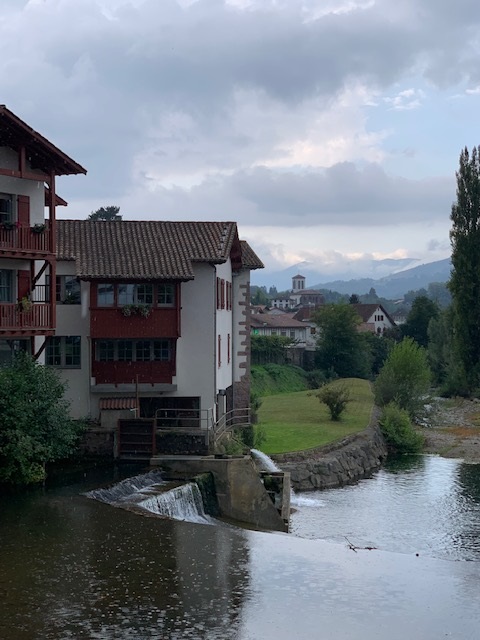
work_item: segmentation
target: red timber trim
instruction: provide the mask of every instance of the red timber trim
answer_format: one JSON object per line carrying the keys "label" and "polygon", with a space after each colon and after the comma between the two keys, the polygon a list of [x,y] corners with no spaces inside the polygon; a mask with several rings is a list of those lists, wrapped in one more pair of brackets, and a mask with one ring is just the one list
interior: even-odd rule
{"label": "red timber trim", "polygon": [[[17,272],[17,284],[18,300],[21,301],[23,297],[28,298],[31,291],[31,270],[20,270],[20,268]],[[29,265],[32,269],[33,264]]]}
{"label": "red timber trim", "polygon": [[176,287],[176,299],[177,319],[177,336],[181,338],[181,284],[177,282]]}
{"label": "red timber trim", "polygon": [[[56,211],[55,207],[56,203],[55,193],[56,189],[55,180],[55,173],[52,169],[50,173],[50,177],[48,184],[50,190],[49,195],[49,211],[50,245],[51,252],[55,255],[56,251]],[[56,260],[54,259],[49,262],[50,282],[49,280],[50,290],[50,300],[52,319],[54,329],[56,326]]]}
{"label": "red timber trim", "polygon": [[24,227],[30,227],[30,200],[29,196],[21,195],[17,195],[17,217],[19,226]]}
{"label": "red timber trim", "polygon": [[225,309],[225,280],[223,279],[221,279],[220,287],[221,289],[221,309]]}
{"label": "red timber trim", "polygon": [[48,177],[46,173],[41,172],[23,171],[11,169],[0,168],[0,175],[3,175],[9,177],[21,178],[26,179],[38,181],[45,181]]}
{"label": "red timber trim", "polygon": [[222,363],[221,356],[221,343],[222,341],[221,336],[222,335],[218,334],[217,341],[217,354],[218,368],[220,368]]}
{"label": "red timber trim", "polygon": [[227,339],[227,363],[230,363],[231,359],[231,336],[229,332]]}

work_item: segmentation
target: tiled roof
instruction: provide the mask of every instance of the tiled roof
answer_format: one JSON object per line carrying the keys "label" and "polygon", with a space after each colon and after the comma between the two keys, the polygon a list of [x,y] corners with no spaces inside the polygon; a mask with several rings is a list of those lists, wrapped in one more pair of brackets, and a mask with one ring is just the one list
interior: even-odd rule
{"label": "tiled roof", "polygon": [[256,314],[251,316],[251,327],[254,328],[266,327],[275,328],[305,328],[304,324],[293,318],[291,314]]}
{"label": "tiled roof", "polygon": [[352,305],[365,324],[369,320],[374,313],[379,309],[393,325],[395,324],[394,320],[381,304],[375,303],[356,303]]}
{"label": "tiled roof", "polygon": [[[233,269],[248,268],[259,268],[254,262],[261,263],[247,244],[239,242],[236,223],[232,222],[178,222],[156,221],[123,221],[57,220],[57,259],[62,260],[75,260],[77,276],[83,279],[105,278],[112,279],[165,279],[188,280],[193,279],[193,262],[224,263],[231,255]],[[243,257],[244,251],[247,257],[245,265]]]}
{"label": "tiled roof", "polygon": [[252,270],[264,268],[264,265],[250,246],[247,242],[242,240],[241,242],[242,258],[242,264],[243,268]]}
{"label": "tiled roof", "polygon": [[87,173],[83,167],[68,156],[44,137],[33,129],[12,112],[4,105],[0,105],[0,146],[7,146],[16,150],[21,144],[25,147],[32,169],[39,169],[47,173],[53,170],[56,175],[83,174]]}

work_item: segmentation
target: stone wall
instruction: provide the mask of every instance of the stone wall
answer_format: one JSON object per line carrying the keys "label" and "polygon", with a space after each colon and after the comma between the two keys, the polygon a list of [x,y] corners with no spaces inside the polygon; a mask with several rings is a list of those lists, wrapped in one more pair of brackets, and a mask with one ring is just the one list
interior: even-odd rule
{"label": "stone wall", "polygon": [[303,491],[328,489],[348,484],[367,476],[380,467],[387,455],[387,447],[377,422],[376,411],[371,423],[367,429],[359,433],[353,434],[338,442],[316,449],[275,456],[271,456],[282,470],[290,472],[292,488]]}

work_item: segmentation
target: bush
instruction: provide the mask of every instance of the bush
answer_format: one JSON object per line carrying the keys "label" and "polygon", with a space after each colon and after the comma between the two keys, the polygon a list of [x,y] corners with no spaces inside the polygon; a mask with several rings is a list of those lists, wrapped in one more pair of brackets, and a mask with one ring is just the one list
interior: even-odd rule
{"label": "bush", "polygon": [[375,382],[375,400],[378,405],[383,407],[394,401],[402,409],[407,411],[411,419],[415,419],[418,415],[423,404],[423,397],[429,389],[431,380],[431,373],[428,365],[426,351],[410,338],[406,338],[401,342],[394,345],[383,366]]}
{"label": "bush", "polygon": [[350,400],[350,394],[348,388],[342,384],[330,384],[320,388],[314,395],[324,404],[328,407],[332,421],[339,421],[342,413],[345,411],[347,405]]}
{"label": "bush", "polygon": [[65,388],[54,370],[38,364],[27,354],[19,353],[10,367],[0,368],[0,483],[25,484],[40,482],[45,478],[45,464],[64,458],[71,454],[85,426],[84,422],[72,420],[69,415],[68,405],[63,398]]}
{"label": "bush", "polygon": [[423,448],[423,439],[421,435],[415,431],[411,423],[408,412],[402,409],[394,403],[389,403],[384,409],[380,421],[380,427],[387,443],[390,449],[397,453],[418,453]]}

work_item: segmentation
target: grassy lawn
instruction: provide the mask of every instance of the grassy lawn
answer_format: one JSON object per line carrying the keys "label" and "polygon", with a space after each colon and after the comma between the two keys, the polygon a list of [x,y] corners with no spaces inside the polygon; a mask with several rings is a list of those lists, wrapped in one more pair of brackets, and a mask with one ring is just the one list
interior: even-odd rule
{"label": "grassy lawn", "polygon": [[357,379],[348,379],[340,381],[350,387],[350,400],[340,422],[332,422],[327,407],[319,402],[317,398],[311,395],[311,390],[264,397],[259,412],[259,423],[265,431],[266,439],[260,449],[267,454],[272,454],[304,450],[320,446],[342,438],[352,433],[365,429],[368,425],[373,405],[373,395],[369,381]]}

